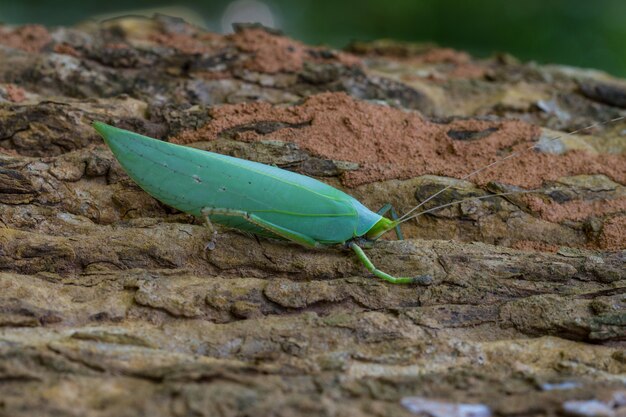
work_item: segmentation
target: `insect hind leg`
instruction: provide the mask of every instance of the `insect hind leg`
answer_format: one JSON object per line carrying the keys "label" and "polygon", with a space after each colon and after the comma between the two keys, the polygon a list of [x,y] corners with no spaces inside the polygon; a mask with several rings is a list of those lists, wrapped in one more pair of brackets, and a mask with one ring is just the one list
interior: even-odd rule
{"label": "insect hind leg", "polygon": [[[389,212],[392,219],[393,220],[397,220],[400,218],[392,205],[393,204],[387,203],[382,208],[377,211],[377,214],[383,216],[388,212]],[[404,236],[399,225],[400,224],[396,225],[394,229],[398,240],[404,240]]]}
{"label": "insect hind leg", "polygon": [[289,240],[304,246],[313,248],[321,246],[321,243],[310,237],[295,231],[283,227],[267,221],[254,214],[241,210],[222,208],[204,207],[201,212],[207,219],[211,215],[229,216],[238,217],[254,225],[286,240]]}

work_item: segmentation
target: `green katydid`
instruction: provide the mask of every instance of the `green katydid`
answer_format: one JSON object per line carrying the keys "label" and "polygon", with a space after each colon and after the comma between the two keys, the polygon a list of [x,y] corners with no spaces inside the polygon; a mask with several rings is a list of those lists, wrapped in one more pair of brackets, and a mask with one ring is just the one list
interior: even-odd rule
{"label": "green katydid", "polygon": [[342,244],[353,250],[364,265],[377,276],[393,283],[428,283],[433,279],[429,276],[407,277],[394,277],[375,268],[360,246],[369,246],[384,233],[397,227],[398,223],[370,210],[351,196],[331,186],[312,178],[272,166],[161,141],[95,121],[94,127],[101,135],[130,177],[146,192],[164,203],[184,212],[204,218],[211,229],[214,223],[267,237],[289,240],[307,247],[317,247]]}
{"label": "green katydid", "polygon": [[[455,202],[417,213],[413,212],[450,187],[445,187],[399,218],[395,214],[391,206],[387,205],[377,212],[373,212],[353,197],[329,185],[309,177],[272,166],[157,140],[95,121],[93,126],[101,135],[129,176],[147,193],[166,204],[184,212],[203,218],[215,235],[212,222],[265,237],[288,240],[310,248],[338,245],[351,249],[366,268],[376,276],[392,283],[403,284],[411,283],[430,284],[432,277],[424,275],[413,277],[394,277],[376,268],[361,248],[371,247],[384,233],[395,229],[398,237],[403,238],[398,225],[422,214],[462,202]],[[521,150],[466,175],[465,179],[521,153]],[[513,192],[479,197],[477,199],[521,193]],[[391,208],[394,219],[382,217]],[[567,135],[599,125],[595,124]],[[214,245],[212,240],[207,246],[211,249]],[[608,122],[624,119],[620,117]],[[525,150],[536,148],[536,144]]]}

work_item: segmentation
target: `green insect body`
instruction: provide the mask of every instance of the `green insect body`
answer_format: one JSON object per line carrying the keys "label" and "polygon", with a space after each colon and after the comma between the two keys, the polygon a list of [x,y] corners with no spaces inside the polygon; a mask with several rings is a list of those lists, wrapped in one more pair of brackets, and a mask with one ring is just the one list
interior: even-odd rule
{"label": "green insect body", "polygon": [[329,185],[309,177],[272,166],[157,140],[95,121],[94,127],[101,135],[129,176],[147,193],[166,204],[184,212],[206,219],[209,226],[215,223],[266,237],[289,240],[307,247],[342,245],[353,250],[366,268],[379,277],[393,283],[428,283],[432,280],[429,276],[407,277],[394,277],[375,268],[359,245],[368,246],[386,232],[397,227],[400,222],[392,220],[370,210],[353,197]]}

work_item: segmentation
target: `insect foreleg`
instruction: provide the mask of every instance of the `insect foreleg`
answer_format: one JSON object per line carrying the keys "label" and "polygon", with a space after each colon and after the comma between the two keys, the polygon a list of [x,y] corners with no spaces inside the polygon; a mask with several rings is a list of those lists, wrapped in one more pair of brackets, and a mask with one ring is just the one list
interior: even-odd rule
{"label": "insect foreleg", "polygon": [[253,224],[284,239],[289,240],[307,247],[315,248],[321,245],[318,241],[310,237],[288,229],[262,219],[253,213],[240,210],[206,207],[201,210],[203,215],[207,217],[211,215],[230,216],[242,218],[248,222]]}
{"label": "insect foreleg", "polygon": [[[400,218],[399,217],[393,206],[389,203],[386,203],[381,209],[377,211],[377,215],[378,214],[382,216],[388,212],[390,212],[390,213],[392,220],[397,220]],[[396,233],[398,240],[404,240],[403,234],[400,228],[399,224],[397,225],[396,225],[394,229]]]}
{"label": "insect foreleg", "polygon": [[414,283],[424,285],[429,285],[432,281],[432,277],[428,275],[422,275],[414,277],[394,277],[376,268],[364,252],[362,248],[353,241],[348,244],[348,245],[356,254],[359,259],[368,270],[378,277],[391,283],[398,284],[410,284]]}

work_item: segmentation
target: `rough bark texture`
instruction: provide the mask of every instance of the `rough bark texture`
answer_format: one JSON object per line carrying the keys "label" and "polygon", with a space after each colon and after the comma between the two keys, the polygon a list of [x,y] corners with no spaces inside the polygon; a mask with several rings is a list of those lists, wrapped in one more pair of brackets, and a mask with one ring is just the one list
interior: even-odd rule
{"label": "rough bark texture", "polygon": [[[406,416],[425,411],[425,399],[443,402],[430,415],[467,415],[464,408],[446,409],[446,404],[479,403],[499,415],[624,415],[626,404],[625,150],[624,123],[588,129],[586,135],[547,140],[557,130],[572,130],[624,114],[626,84],[597,71],[521,63],[505,55],[481,61],[454,50],[386,42],[354,45],[346,53],[305,45],[259,27],[241,27],[229,37],[207,33],[175,19],[159,16],[152,19],[129,18],[76,28],[0,27],[0,416]],[[402,213],[448,183],[454,186],[425,207],[496,191],[541,188],[544,194],[466,202],[404,224],[408,241],[382,241],[368,253],[381,269],[400,275],[432,274],[435,282],[430,287],[394,286],[371,278],[351,254],[337,249],[315,251],[223,230],[214,252],[203,253],[209,234],[200,221],[161,205],[133,184],[89,125],[96,119],[156,137],[276,165],[314,176],[346,190],[373,209],[391,201]],[[463,174],[511,151],[525,149],[538,139],[541,146],[487,174],[462,182]]]}

